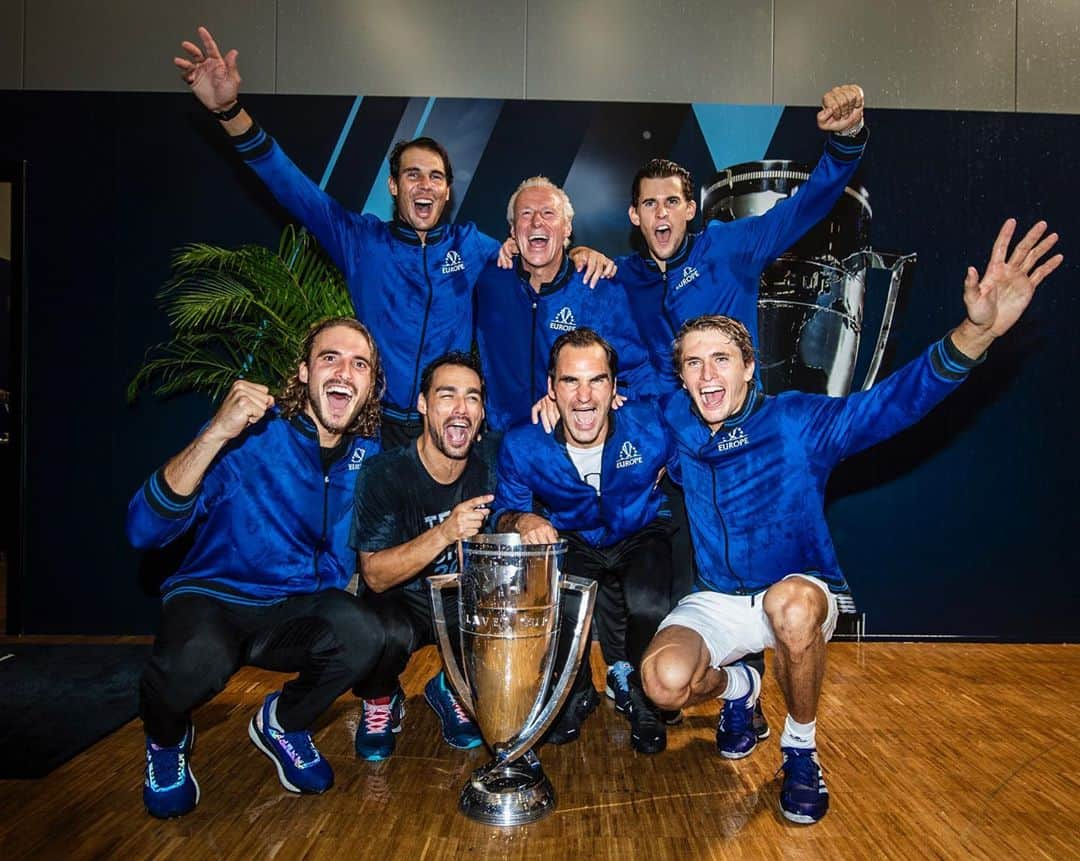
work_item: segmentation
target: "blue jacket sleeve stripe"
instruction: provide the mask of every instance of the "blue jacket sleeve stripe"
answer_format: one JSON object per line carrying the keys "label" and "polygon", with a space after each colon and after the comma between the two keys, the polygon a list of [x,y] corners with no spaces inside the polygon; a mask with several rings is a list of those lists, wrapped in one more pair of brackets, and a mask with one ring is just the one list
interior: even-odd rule
{"label": "blue jacket sleeve stripe", "polygon": [[169,487],[163,476],[163,467],[151,475],[145,483],[146,498],[154,512],[163,517],[171,519],[181,519],[187,517],[193,508],[198,496],[198,491],[188,496],[182,496],[178,494]]}

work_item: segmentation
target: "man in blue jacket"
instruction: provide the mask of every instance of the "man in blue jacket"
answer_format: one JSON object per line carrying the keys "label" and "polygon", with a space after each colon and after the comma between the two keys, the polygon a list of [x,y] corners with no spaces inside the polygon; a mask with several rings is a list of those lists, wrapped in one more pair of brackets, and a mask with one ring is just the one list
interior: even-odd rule
{"label": "man in blue jacket", "polygon": [[348,540],[355,480],[368,457],[378,452],[379,395],[384,381],[376,345],[367,330],[353,318],[334,318],[313,327],[304,342],[301,361],[276,403],[265,386],[241,380],[235,383],[212,419],[187,447],[149,477],[128,505],[128,539],[138,548],[162,547],[191,530],[195,540],[178,570],[162,583],[162,614],[151,660],[142,675],[140,711],[146,732],[145,807],[160,819],[183,815],[199,802],[199,788],[189,762],[195,733],[191,711],[220,692],[238,668],[246,664],[299,675],[268,696],[248,727],[252,742],[273,761],[283,787],[294,792],[321,793],[333,785],[333,771],[314,746],[308,728],[344,690],[373,670],[385,643],[378,617],[345,591],[356,567]]}
{"label": "man in blue jacket", "polygon": [[[567,542],[566,571],[598,581],[600,590],[595,617],[604,656],[609,665],[625,664],[629,695],[623,709],[631,725],[631,746],[642,753],[657,753],[666,747],[666,731],[659,711],[645,696],[636,672],[645,648],[671,605],[670,513],[658,481],[673,451],[654,400],[629,401],[616,413],[612,411],[619,357],[609,343],[590,328],[577,328],[561,335],[551,349],[548,367],[548,388],[560,416],[552,434],[530,422],[513,428],[505,436],[499,454],[493,516],[500,531],[519,531],[525,543]],[[572,695],[547,740],[559,743],[576,739],[582,721],[598,704],[586,655]]]}
{"label": "man in blue jacket", "polygon": [[[644,245],[642,252],[618,258],[615,283],[624,287],[663,391],[677,391],[680,382],[672,369],[671,346],[676,332],[684,322],[703,313],[734,317],[748,327],[753,344],[757,345],[757,306],[760,278],[765,267],[793,244],[828,213],[857,168],[869,135],[864,124],[864,93],[858,85],[850,84],[832,88],[823,96],[816,126],[828,134],[823,155],[807,181],[792,197],[779,201],[763,215],[729,222],[712,221],[699,233],[688,233],[697,212],[694,184],[689,171],[671,160],[657,158],[645,164],[633,178],[628,216]],[[692,564],[681,491],[666,480],[676,530],[673,540],[676,597],[682,597],[692,586]],[[725,731],[723,718],[717,733],[717,746],[728,756],[740,755],[736,741]],[[759,706],[755,719],[759,738],[768,737],[769,729]],[[764,673],[763,657],[755,657],[756,666]]]}
{"label": "man in blue jacket", "polygon": [[762,270],[828,214],[859,164],[869,134],[863,123],[864,98],[861,87],[852,84],[835,87],[825,94],[817,118],[818,128],[828,133],[824,153],[808,180],[790,197],[779,201],[765,214],[729,222],[712,221],[696,234],[687,232],[697,212],[694,184],[687,169],[667,159],[654,159],[643,166],[633,178],[629,219],[640,232],[645,248],[642,252],[617,258],[618,271],[614,281],[625,288],[632,312],[666,391],[676,391],[680,385],[671,365],[671,343],[684,321],[703,314],[720,314],[738,319],[749,329],[753,343],[757,343],[757,300]]}
{"label": "man in blue jacket", "polygon": [[601,335],[617,350],[621,365],[619,395],[638,398],[658,395],[660,389],[623,289],[610,281],[591,284],[573,267],[566,254],[573,228],[573,207],[565,191],[542,175],[523,180],[511,197],[506,210],[511,235],[520,250],[512,270],[501,269],[493,261],[484,268],[477,283],[476,338],[488,387],[487,422],[494,430],[503,431],[513,425],[527,420],[538,401],[549,406],[548,421],[552,425],[557,419],[553,402],[547,398],[547,365],[551,347],[561,334],[579,327],[589,327]]}
{"label": "man in blue jacket", "polygon": [[[422,421],[415,409],[421,369],[445,352],[470,350],[473,330],[473,288],[483,266],[497,258],[501,243],[482,233],[475,225],[442,223],[454,181],[450,159],[445,147],[427,136],[397,143],[390,154],[389,190],[395,202],[394,220],[387,222],[346,209],[307,177],[238,103],[240,78],[235,49],[223,56],[208,29],[198,28],[201,46],[187,40],[181,44],[187,56],[173,59],[192,91],[231,137],[239,155],[294,217],[313,233],[345,277],[357,317],[368,325],[384,352],[388,388],[383,400],[382,443],[388,449],[403,445],[421,435]],[[584,250],[577,265],[587,267],[587,277],[595,278],[612,261]]]}
{"label": "man in blue jacket", "polygon": [[837,623],[836,593],[846,588],[824,516],[824,492],[835,464],[915,423],[962,382],[996,338],[1008,331],[1028,306],[1039,283],[1061,263],[1061,254],[1039,263],[1058,240],[1041,221],[1008,253],[1016,222],[1008,220],[999,233],[983,278],[970,267],[964,282],[965,319],[948,336],[871,390],[840,398],[789,392],[768,398],[755,388],[752,345],[745,325],[724,316],[703,316],[685,323],[674,345],[674,358],[684,387],[665,407],[665,419],[677,438],[677,467],[685,490],[698,570],[697,591],[683,599],[662,624],[641,664],[646,693],[663,707],[678,708],[719,695],[732,706],[730,733],[743,735],[745,753],[753,749],[752,708],[761,688],[758,673],[739,659],[764,648],[774,648],[774,668],[789,711],[781,740],[784,777],[779,806],[785,818],[798,823],[815,823],[828,812],[828,796],[816,754],[816,710],[825,668],[826,645]]}

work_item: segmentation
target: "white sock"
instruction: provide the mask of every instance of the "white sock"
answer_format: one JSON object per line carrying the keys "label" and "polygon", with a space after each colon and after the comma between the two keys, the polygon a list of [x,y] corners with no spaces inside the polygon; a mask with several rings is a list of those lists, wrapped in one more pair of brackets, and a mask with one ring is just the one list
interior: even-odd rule
{"label": "white sock", "polygon": [[800,723],[795,721],[789,713],[786,718],[783,732],[780,741],[781,747],[789,747],[805,749],[812,749],[816,747],[816,718],[808,723]]}
{"label": "white sock", "polygon": [[727,679],[726,686],[719,696],[726,701],[742,698],[753,692],[755,701],[760,690],[760,678],[754,669],[747,667],[748,673],[744,670],[743,665],[735,665],[723,668]]}

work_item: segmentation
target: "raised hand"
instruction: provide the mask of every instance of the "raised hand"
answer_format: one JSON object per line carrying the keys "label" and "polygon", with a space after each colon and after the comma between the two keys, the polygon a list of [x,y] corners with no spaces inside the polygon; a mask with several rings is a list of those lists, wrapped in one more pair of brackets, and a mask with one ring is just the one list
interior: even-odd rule
{"label": "raised hand", "polygon": [[173,63],[181,70],[182,77],[189,85],[195,95],[206,108],[213,111],[224,111],[237,102],[241,80],[237,65],[238,50],[232,49],[223,56],[209,31],[200,25],[198,32],[202,48],[190,41],[182,41],[181,46],[188,57],[174,57]]}
{"label": "raised hand", "polygon": [[1053,248],[1059,238],[1057,233],[1046,234],[1047,223],[1041,220],[1033,226],[1009,254],[1009,247],[1016,228],[1016,220],[1010,218],[1003,225],[994,244],[989,262],[982,278],[974,267],[968,268],[964,284],[964,301],[969,322],[996,338],[1011,328],[1029,305],[1039,284],[1061,264],[1064,255],[1058,254],[1039,264],[1040,260]]}
{"label": "raised hand", "polygon": [[823,132],[844,132],[858,125],[863,120],[864,102],[864,94],[862,88],[854,83],[834,87],[822,96],[822,107],[817,116],[817,125]]}
{"label": "raised hand", "polygon": [[453,508],[448,518],[439,525],[448,544],[458,540],[470,538],[479,533],[487,516],[490,512],[489,505],[493,500],[495,496],[488,494],[471,498],[460,503]]}
{"label": "raised hand", "polygon": [[220,443],[237,437],[245,428],[261,419],[273,404],[274,400],[266,386],[244,380],[238,380],[233,384],[218,410],[202,435],[206,438]]}

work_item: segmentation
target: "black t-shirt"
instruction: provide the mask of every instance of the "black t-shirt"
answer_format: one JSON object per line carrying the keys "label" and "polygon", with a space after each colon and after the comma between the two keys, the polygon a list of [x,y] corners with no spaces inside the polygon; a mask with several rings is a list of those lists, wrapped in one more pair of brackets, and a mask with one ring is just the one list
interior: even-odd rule
{"label": "black t-shirt", "polygon": [[[446,519],[458,503],[476,496],[493,493],[496,484],[493,451],[491,446],[474,446],[462,475],[450,485],[441,484],[431,477],[420,460],[415,442],[404,447],[383,452],[369,460],[361,471],[357,483],[350,545],[359,552],[376,552],[404,544]],[[457,571],[455,547],[451,544],[417,575],[405,584],[405,588],[416,590],[426,588],[425,577]]]}

